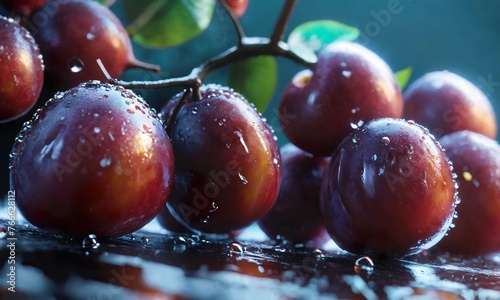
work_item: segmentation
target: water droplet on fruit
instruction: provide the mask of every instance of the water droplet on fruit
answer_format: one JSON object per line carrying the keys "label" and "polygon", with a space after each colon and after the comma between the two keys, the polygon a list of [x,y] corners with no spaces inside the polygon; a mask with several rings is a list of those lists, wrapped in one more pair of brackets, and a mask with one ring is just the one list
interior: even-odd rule
{"label": "water droplet on fruit", "polygon": [[100,131],[101,131],[99,127],[94,127],[93,131],[96,133],[100,133]]}
{"label": "water droplet on fruit", "polygon": [[142,244],[143,243],[148,244],[149,242],[149,238],[146,236],[145,236],[141,237]]}
{"label": "water droplet on fruit", "polygon": [[219,207],[218,206],[215,202],[212,202],[211,207],[209,210],[210,213],[211,211],[211,213],[216,211]]}
{"label": "water droplet on fruit", "polygon": [[97,249],[100,247],[100,243],[98,242],[97,237],[95,234],[90,234],[84,238],[82,242],[82,248],[87,249]]}
{"label": "water droplet on fruit", "polygon": [[372,162],[373,160],[375,162],[377,159],[378,158],[376,154],[373,154],[372,158]]}
{"label": "water droplet on fruit", "polygon": [[360,137],[356,134],[355,133],[352,139],[352,142],[356,144],[360,142],[361,141]]}
{"label": "water droplet on fruit", "polygon": [[312,253],[314,257],[317,261],[320,261],[324,259],[325,257],[323,253],[320,249],[315,249]]}
{"label": "water droplet on fruit", "polygon": [[364,256],[362,257],[357,259],[355,262],[354,270],[357,272],[361,272],[363,271],[368,272],[372,272],[374,269],[374,264],[370,257],[366,256]]}
{"label": "water droplet on fruit", "polygon": [[106,157],[104,157],[100,162],[100,166],[103,168],[110,166],[112,164],[112,160],[110,158]]}
{"label": "water droplet on fruit", "polygon": [[206,216],[206,217],[202,219],[202,221],[205,225],[206,224],[209,222],[210,216]]}
{"label": "water droplet on fruit", "polygon": [[68,66],[71,72],[75,73],[79,73],[80,72],[84,69],[84,65],[83,61],[77,58],[73,57],[68,62]]}
{"label": "water droplet on fruit", "polygon": [[247,179],[240,173],[238,173],[238,175],[243,184],[245,184],[245,185],[249,183]]}
{"label": "water droplet on fruit", "polygon": [[275,159],[274,157],[273,162],[275,165],[279,165],[279,161],[276,157]]}
{"label": "water droplet on fruit", "polygon": [[6,239],[7,237],[7,229],[5,225],[0,225],[0,239]]}
{"label": "water droplet on fruit", "polygon": [[382,136],[382,143],[386,146],[388,146],[389,145],[391,141],[390,141],[389,137],[384,136],[383,138]]}
{"label": "water droplet on fruit", "polygon": [[86,34],[86,38],[89,40],[93,40],[95,37],[95,35],[94,34],[89,32],[89,33]]}
{"label": "water droplet on fruit", "polygon": [[242,256],[243,256],[246,250],[246,245],[243,244],[243,243],[236,241],[229,243],[229,245],[230,255],[236,254]]}
{"label": "water droplet on fruit", "polygon": [[177,245],[187,245],[188,243],[184,237],[180,236],[178,237],[174,240],[174,244]]}
{"label": "water droplet on fruit", "polygon": [[351,78],[350,77],[352,74],[352,72],[347,70],[343,70],[345,71],[342,71],[342,75],[347,78]]}
{"label": "water droplet on fruit", "polygon": [[414,125],[416,123],[412,120],[408,120],[407,123],[407,124],[411,125]]}

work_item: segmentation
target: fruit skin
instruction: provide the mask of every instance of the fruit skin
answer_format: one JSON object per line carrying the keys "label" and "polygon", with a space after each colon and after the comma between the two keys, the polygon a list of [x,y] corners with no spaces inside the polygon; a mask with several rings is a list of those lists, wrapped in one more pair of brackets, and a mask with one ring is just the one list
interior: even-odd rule
{"label": "fruit skin", "polygon": [[159,119],[143,100],[131,92],[120,87],[95,81],[80,85],[63,93],[59,93],[35,114],[30,124],[25,126],[18,137],[12,153],[11,188],[16,191],[16,202],[24,217],[35,226],[71,235],[86,235],[91,233],[105,237],[120,236],[137,230],[154,218],[165,204],[173,183],[174,168],[172,147]]}
{"label": "fruit skin", "polygon": [[0,48],[0,123],[8,122],[21,116],[28,112],[35,104],[41,92],[44,80],[43,67],[43,62],[37,44],[28,31],[12,20],[0,16],[0,37],[1,41]]}
{"label": "fruit skin", "polygon": [[0,3],[5,6],[6,9],[20,14],[24,16],[30,16],[32,12],[40,7],[45,3],[48,1],[46,0],[0,0]]}
{"label": "fruit skin", "polygon": [[249,0],[226,0],[227,3],[230,7],[237,17],[241,18],[245,13],[247,9]]}
{"label": "fruit skin", "polygon": [[[31,29],[45,59],[47,68],[47,77],[56,84],[55,89],[64,90],[75,86],[80,83],[90,80],[106,80],[105,76],[95,60],[100,59],[112,78],[118,78],[135,58],[133,58],[131,42],[119,19],[106,7],[96,1],[76,0],[65,1],[49,0],[40,10],[55,11],[52,17],[47,19],[47,24]],[[30,23],[36,24],[36,19]]]}
{"label": "fruit skin", "polygon": [[[259,219],[270,210],[277,196],[281,177],[281,156],[271,128],[264,122],[261,115],[240,95],[231,90],[214,85],[201,87],[201,100],[193,100],[190,95],[180,110],[169,131],[174,151],[176,169],[174,186],[167,204],[171,212],[178,221],[193,230],[208,233],[226,233],[244,228]],[[167,104],[162,114],[164,123],[169,123],[166,119],[173,104]],[[181,93],[170,100],[174,103],[179,101]]]}
{"label": "fruit skin", "polygon": [[461,202],[457,208],[458,218],[454,220],[455,228],[451,229],[438,245],[441,249],[455,253],[475,255],[491,254],[500,251],[500,145],[494,140],[480,134],[469,131],[459,131],[444,136],[439,140],[453,164],[454,169],[458,176],[459,192]]}
{"label": "fruit skin", "polygon": [[434,71],[426,74],[408,86],[404,94],[404,106],[403,117],[416,122],[427,128],[438,138],[455,131],[468,130],[480,133],[494,139],[497,134],[497,123],[495,114],[490,102],[484,93],[470,82],[464,78],[451,72],[445,71]]}
{"label": "fruit skin", "polygon": [[398,118],[402,116],[403,102],[399,86],[389,66],[378,56],[364,47],[355,43],[342,41],[330,43],[318,56],[318,62],[312,71],[304,71],[297,74],[285,90],[279,105],[281,127],[288,140],[305,151],[318,156],[324,156],[331,155],[343,138],[362,122],[366,122],[373,119],[384,117]]}
{"label": "fruit skin", "polygon": [[324,225],[319,206],[320,187],[324,170],[328,163],[329,159],[324,157],[314,157],[289,143],[281,148],[282,164],[282,178],[279,193],[276,202],[273,207],[263,218],[258,221],[258,224],[268,237],[275,240],[278,235],[295,244],[318,240],[318,244],[323,244],[330,239]]}
{"label": "fruit skin", "polygon": [[444,236],[451,223],[457,200],[456,188],[451,166],[444,152],[435,139],[422,127],[415,123],[397,119],[384,118],[371,121],[349,135],[340,144],[324,174],[321,190],[321,208],[327,230],[336,244],[343,249],[352,253],[379,256],[402,256],[417,253],[434,245]]}

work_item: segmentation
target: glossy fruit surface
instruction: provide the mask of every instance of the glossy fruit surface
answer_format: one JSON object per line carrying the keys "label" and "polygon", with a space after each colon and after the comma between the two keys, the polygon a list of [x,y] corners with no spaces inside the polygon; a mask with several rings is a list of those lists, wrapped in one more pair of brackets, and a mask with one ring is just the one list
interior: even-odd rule
{"label": "glossy fruit surface", "polygon": [[[277,196],[281,177],[281,159],[278,146],[274,138],[271,128],[262,120],[262,116],[240,95],[228,89],[212,85],[202,87],[200,101],[189,98],[180,110],[170,129],[176,167],[174,188],[167,204],[178,221],[195,230],[208,233],[226,233],[246,227],[262,217],[273,205]],[[180,100],[172,98],[173,103]]]}
{"label": "glossy fruit surface", "polygon": [[44,82],[43,63],[37,44],[28,31],[12,20],[0,16],[0,123],[9,121],[25,114],[36,102],[39,96]]}
{"label": "glossy fruit surface", "polygon": [[231,8],[236,15],[237,16],[241,18],[245,13],[247,9],[249,0],[226,0],[227,3]]}
{"label": "glossy fruit surface", "polygon": [[390,68],[380,57],[364,47],[350,42],[334,42],[328,46],[319,54],[317,64],[312,71],[304,71],[297,74],[290,85],[286,89],[282,97],[279,108],[281,125],[284,133],[291,142],[300,148],[315,155],[330,155],[346,135],[364,122],[381,117],[401,118],[403,101],[400,89]]}
{"label": "glossy fruit surface", "polygon": [[442,249],[455,253],[477,255],[490,254],[500,251],[500,146],[496,141],[477,133],[466,131],[459,131],[444,136],[439,140],[453,164],[454,169],[458,176],[460,203],[457,208],[458,217],[453,223],[457,226],[451,230],[438,245]]}
{"label": "glossy fruit surface", "polygon": [[16,192],[16,201],[20,210],[29,222],[41,228],[53,230],[72,235],[84,235],[92,233],[101,236],[118,236],[135,231],[154,218],[164,206],[173,183],[173,153],[171,145],[159,119],[143,100],[128,90],[108,84],[89,82],[54,96],[23,129],[12,152],[11,186]]}
{"label": "glossy fruit surface", "polygon": [[276,202],[273,207],[263,218],[258,221],[258,225],[272,240],[279,236],[293,243],[305,243],[316,239],[320,239],[324,242],[329,240],[320,211],[319,204],[320,189],[323,172],[328,163],[328,159],[324,157],[314,157],[291,144],[287,144],[281,148],[282,162],[282,179],[278,196]]}
{"label": "glossy fruit surface", "polygon": [[383,118],[369,122],[345,138],[339,146],[324,174],[321,195],[321,207],[327,229],[334,241],[343,249],[353,253],[387,256],[399,256],[416,253],[432,246],[444,236],[452,220],[457,200],[455,184],[451,168],[445,153],[434,138],[420,126],[412,122],[396,119]]}
{"label": "glossy fruit surface", "polygon": [[408,87],[404,94],[404,109],[403,118],[413,120],[429,129],[437,138],[456,131],[465,130],[469,130],[483,134],[491,138],[495,138],[497,134],[497,123],[495,114],[491,104],[484,93],[470,82],[462,77],[451,72],[445,71],[437,71],[426,74],[410,85]]}
{"label": "glossy fruit surface", "polygon": [[185,226],[177,221],[172,215],[168,209],[167,206],[164,206],[156,218],[161,226],[166,229],[172,232],[179,233],[192,233],[192,231],[190,230]]}
{"label": "glossy fruit surface", "polygon": [[[57,89],[67,89],[89,80],[106,80],[105,76],[96,61],[100,59],[108,72],[114,78],[119,77],[133,59],[131,42],[119,19],[106,7],[96,1],[76,0],[64,1],[50,0],[41,8],[50,7],[50,11],[55,11],[54,15],[49,18],[44,26],[40,26],[33,29],[35,39],[40,46],[41,51],[44,56],[47,68],[47,75],[55,85]],[[37,24],[34,19],[32,24]]]}
{"label": "glossy fruit surface", "polygon": [[0,4],[2,4],[6,9],[16,13],[18,13],[24,16],[30,16],[32,12],[43,5],[48,0],[0,0]]}

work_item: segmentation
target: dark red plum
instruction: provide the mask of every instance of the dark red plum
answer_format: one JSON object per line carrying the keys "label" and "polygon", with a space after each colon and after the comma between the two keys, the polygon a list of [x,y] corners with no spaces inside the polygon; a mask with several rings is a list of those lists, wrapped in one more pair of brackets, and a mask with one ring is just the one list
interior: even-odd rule
{"label": "dark red plum", "polygon": [[[66,1],[50,0],[39,10],[52,13],[43,26],[36,26],[37,19],[31,20],[27,27],[32,31],[46,62],[46,74],[57,90],[64,90],[75,86],[80,83],[92,80],[107,80],[107,79],[97,62],[99,58],[112,78],[118,78],[128,67],[141,67],[154,69],[154,67],[140,62],[133,55],[131,42],[127,33],[119,19],[106,7],[102,5],[97,1],[75,0]],[[32,18],[36,18],[36,12]]]}
{"label": "dark red plum", "polygon": [[139,229],[154,218],[164,206],[173,184],[174,171],[172,146],[159,118],[143,100],[130,91],[116,86],[95,81],[82,84],[63,93],[58,93],[42,107],[24,127],[17,138],[12,152],[11,187],[16,193],[16,201],[19,209],[28,221],[41,228],[72,235],[94,234],[107,237],[124,235]]}
{"label": "dark red plum", "polygon": [[378,56],[361,45],[349,42],[334,42],[320,52],[316,66],[312,71],[303,71],[297,74],[284,92],[279,106],[281,127],[288,140],[305,151],[313,154],[322,156],[331,155],[344,137],[361,124],[370,120],[383,117],[389,117],[398,118],[402,116],[403,106],[401,91],[390,67]]}
{"label": "dark red plum", "polygon": [[319,207],[319,203],[320,189],[323,172],[328,163],[328,159],[324,157],[315,157],[303,151],[291,144],[287,144],[281,148],[282,162],[282,179],[278,196],[273,208],[257,223],[270,239],[276,239],[278,235],[293,243],[308,243],[306,242],[317,240],[319,244],[326,242],[330,239],[326,231]]}
{"label": "dark red plum", "polygon": [[404,108],[403,117],[414,121],[429,129],[437,138],[456,131],[468,130],[480,133],[494,139],[497,134],[497,123],[495,113],[489,100],[483,92],[469,81],[459,75],[446,71],[437,71],[426,74],[408,86],[404,94]]}
{"label": "dark red plum", "polygon": [[500,146],[498,142],[480,134],[469,131],[459,131],[444,136],[439,140],[453,164],[455,171],[458,175],[459,191],[461,202],[457,209],[458,217],[454,222],[455,228],[451,229],[438,245],[442,249],[455,253],[474,255],[492,254],[500,251]]}
{"label": "dark red plum", "polygon": [[346,137],[335,152],[325,172],[322,182],[321,207],[327,230],[338,246],[347,251],[358,254],[390,257],[414,254],[433,246],[445,235],[452,221],[457,201],[456,185],[450,164],[442,148],[428,131],[413,122],[399,119],[384,118],[371,121]]}
{"label": "dark red plum", "polygon": [[43,5],[48,0],[0,0],[0,4],[2,4],[6,9],[15,13],[20,14],[27,17],[31,15],[33,11],[37,9]]}
{"label": "dark red plum", "polygon": [[7,122],[20,117],[28,112],[35,104],[41,92],[44,80],[43,63],[38,46],[29,32],[13,20],[0,16],[0,123]]}
{"label": "dark red plum", "polygon": [[[201,88],[201,99],[197,100],[190,94],[175,118],[169,130],[174,151],[176,171],[174,188],[167,204],[174,217],[184,225],[196,231],[207,233],[227,233],[241,229],[258,220],[271,209],[277,196],[281,177],[281,159],[278,146],[271,128],[264,122],[261,115],[240,95],[226,88],[210,85]],[[180,94],[171,99],[172,103],[179,102]],[[169,118],[170,113],[166,112],[163,118]],[[167,104],[169,111],[174,104]],[[164,119],[167,125],[168,120]]]}

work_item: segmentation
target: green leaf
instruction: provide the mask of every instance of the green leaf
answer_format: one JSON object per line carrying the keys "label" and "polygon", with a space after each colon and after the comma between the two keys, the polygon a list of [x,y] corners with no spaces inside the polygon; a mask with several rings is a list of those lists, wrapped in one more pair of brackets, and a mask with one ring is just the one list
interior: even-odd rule
{"label": "green leaf", "polygon": [[315,54],[319,52],[327,45],[335,41],[354,41],[360,34],[359,29],[331,20],[318,20],[304,23],[295,28],[290,34],[288,39],[288,43],[291,49],[295,52],[306,58],[315,58]]}
{"label": "green leaf", "polygon": [[229,73],[229,86],[233,88],[235,91],[240,93],[249,101],[253,103],[259,112],[264,112],[271,100],[275,90],[277,82],[277,64],[275,59],[271,56],[259,56],[239,61],[233,64]]}
{"label": "green leaf", "polygon": [[395,73],[395,76],[402,90],[403,89],[404,89],[408,83],[412,73],[412,67],[408,67]]}
{"label": "green leaf", "polygon": [[131,22],[127,27],[127,31],[132,37],[134,41],[143,46],[155,48],[165,48],[179,45],[199,35],[209,26],[214,12],[215,0],[151,0],[149,1],[125,0],[125,8],[127,17]]}

